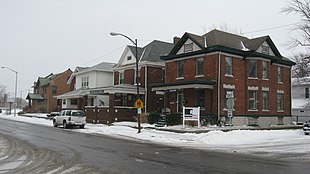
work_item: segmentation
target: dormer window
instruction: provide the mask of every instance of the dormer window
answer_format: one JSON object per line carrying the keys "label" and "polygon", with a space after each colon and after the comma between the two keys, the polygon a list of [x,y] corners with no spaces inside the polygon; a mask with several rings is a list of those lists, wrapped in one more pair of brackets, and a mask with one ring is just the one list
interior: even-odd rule
{"label": "dormer window", "polygon": [[188,43],[190,44],[184,44],[184,52],[188,52],[193,51],[193,43]]}
{"label": "dormer window", "polygon": [[269,56],[269,48],[270,50],[269,46],[265,46],[264,45],[260,46],[262,47],[262,53],[264,54],[268,54]]}
{"label": "dormer window", "polygon": [[132,56],[127,56],[127,61],[131,60],[132,58]]}

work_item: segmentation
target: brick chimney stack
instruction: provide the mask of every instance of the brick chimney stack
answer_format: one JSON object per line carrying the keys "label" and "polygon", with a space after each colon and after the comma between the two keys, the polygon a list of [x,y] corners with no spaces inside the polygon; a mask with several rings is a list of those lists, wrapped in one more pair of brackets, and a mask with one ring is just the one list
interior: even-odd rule
{"label": "brick chimney stack", "polygon": [[180,37],[175,36],[173,39],[173,43],[176,44],[180,39]]}

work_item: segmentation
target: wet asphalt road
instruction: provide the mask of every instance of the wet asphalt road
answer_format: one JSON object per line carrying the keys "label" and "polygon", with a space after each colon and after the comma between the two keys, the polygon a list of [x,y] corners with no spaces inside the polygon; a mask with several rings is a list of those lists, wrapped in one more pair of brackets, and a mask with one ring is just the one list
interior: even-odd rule
{"label": "wet asphalt road", "polygon": [[[7,120],[0,118],[0,137],[5,139],[8,142],[16,141],[16,144],[26,145],[29,150],[25,152],[26,156],[30,152],[38,154],[49,154],[50,157],[46,157],[32,154],[30,159],[33,161],[46,161],[41,163],[40,169],[34,169],[31,173],[56,173],[118,173],[129,173],[133,174],[148,173],[185,173],[189,174],[200,173],[240,173],[244,174],[249,173],[260,173],[264,174],[269,173],[275,174],[280,173],[289,173],[308,174],[310,170],[309,164],[305,162],[295,161],[281,160],[244,155],[192,149],[159,145],[146,142],[142,142],[113,138],[108,136],[84,134],[74,132],[64,129]],[[8,173],[27,173],[27,165],[22,165],[17,169],[8,170]],[[7,149],[0,148],[0,173],[4,163],[1,159],[9,155],[2,155]],[[25,161],[24,164],[32,164],[29,162]]]}

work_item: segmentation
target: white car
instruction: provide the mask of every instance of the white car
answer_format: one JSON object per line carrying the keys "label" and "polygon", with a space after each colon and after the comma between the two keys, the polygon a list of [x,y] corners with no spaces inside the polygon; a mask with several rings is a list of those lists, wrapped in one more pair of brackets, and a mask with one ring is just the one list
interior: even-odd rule
{"label": "white car", "polygon": [[72,126],[79,126],[80,128],[84,128],[86,124],[86,117],[85,113],[81,110],[62,110],[59,114],[59,115],[54,117],[53,120],[53,126],[56,127],[60,125],[63,125],[64,128],[68,128]]}

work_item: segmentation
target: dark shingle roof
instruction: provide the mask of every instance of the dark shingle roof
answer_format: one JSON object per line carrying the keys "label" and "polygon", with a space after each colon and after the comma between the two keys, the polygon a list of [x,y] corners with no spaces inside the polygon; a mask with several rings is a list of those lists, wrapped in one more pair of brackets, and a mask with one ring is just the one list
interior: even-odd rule
{"label": "dark shingle roof", "polygon": [[[134,55],[136,55],[136,48],[137,47],[133,46],[128,45],[128,47],[131,51],[133,54]],[[141,57],[143,50],[143,48],[139,47],[137,48],[138,52],[138,58]]]}
{"label": "dark shingle roof", "polygon": [[141,61],[159,62],[160,62],[164,61],[160,59],[160,56],[163,56],[168,54],[174,46],[174,44],[160,41],[156,40],[153,41],[144,47],[144,51],[142,56],[140,60]]}
{"label": "dark shingle roof", "polygon": [[26,99],[35,100],[43,100],[44,98],[39,94],[28,93],[27,97],[26,98]]}

